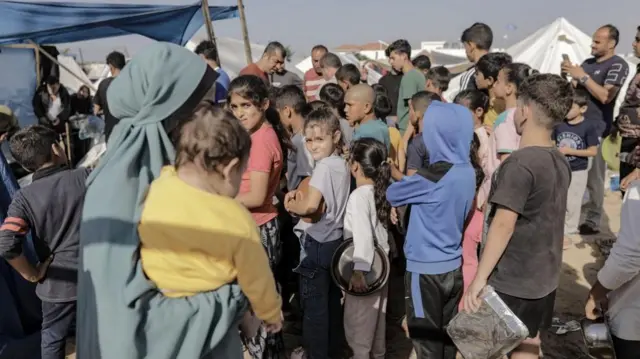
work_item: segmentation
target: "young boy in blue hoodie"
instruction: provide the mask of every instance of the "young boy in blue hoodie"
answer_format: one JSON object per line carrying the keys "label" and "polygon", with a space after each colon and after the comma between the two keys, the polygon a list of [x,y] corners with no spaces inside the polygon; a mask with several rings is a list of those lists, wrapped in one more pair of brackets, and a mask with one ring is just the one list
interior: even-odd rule
{"label": "young boy in blue hoodie", "polygon": [[457,312],[463,289],[463,279],[461,270],[462,240],[465,221],[470,211],[475,194],[475,173],[470,161],[470,147],[473,137],[474,126],[471,114],[464,106],[433,101],[427,110],[424,119],[423,139],[430,157],[430,165],[411,176],[406,176],[390,186],[387,192],[387,198],[393,207],[412,205],[404,248],[407,264],[407,272],[405,276],[407,327],[418,358],[432,358],[455,359],[456,348],[446,333],[444,328]]}

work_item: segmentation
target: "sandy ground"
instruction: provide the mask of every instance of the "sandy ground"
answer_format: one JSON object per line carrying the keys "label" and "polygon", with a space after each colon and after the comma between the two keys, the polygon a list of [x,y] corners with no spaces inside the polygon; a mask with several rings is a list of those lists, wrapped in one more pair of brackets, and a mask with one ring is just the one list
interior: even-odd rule
{"label": "sandy ground", "polygon": [[[619,193],[607,193],[604,206],[606,215],[603,219],[603,231],[600,235],[582,237],[576,244],[564,252],[563,264],[555,307],[556,317],[563,321],[578,320],[584,316],[584,303],[591,285],[595,279],[597,272],[602,266],[604,259],[603,250],[611,246],[606,243],[614,238],[619,229],[619,216],[621,201]],[[395,276],[391,283],[390,293],[399,294],[390,299],[390,309],[387,332],[387,359],[408,359],[413,357],[411,343],[404,335],[397,323],[403,304],[403,297],[401,285],[402,276]],[[580,331],[564,335],[546,334],[543,338],[543,350],[545,358],[554,359],[588,359],[582,340]],[[300,337],[295,334],[295,329],[284,335],[288,351],[296,348],[300,343]],[[71,353],[66,359],[75,359],[75,355]],[[69,348],[69,352],[73,353],[73,348]],[[396,282],[396,288],[392,285]]]}

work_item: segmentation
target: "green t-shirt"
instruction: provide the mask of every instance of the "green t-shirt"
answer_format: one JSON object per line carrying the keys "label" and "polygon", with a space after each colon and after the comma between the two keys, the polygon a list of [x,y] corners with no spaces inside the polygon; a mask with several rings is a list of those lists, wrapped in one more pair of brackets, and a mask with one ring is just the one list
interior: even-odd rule
{"label": "green t-shirt", "polygon": [[401,133],[402,133],[403,135],[409,124],[409,109],[408,102],[414,94],[420,91],[424,91],[425,89],[426,82],[424,74],[420,71],[416,69],[412,69],[404,74],[400,84],[397,108],[397,115],[398,119],[397,123]]}
{"label": "green t-shirt", "polygon": [[377,140],[386,145],[388,153],[391,148],[391,144],[388,125],[380,119],[371,119],[354,130],[353,137],[353,141],[363,138],[372,138]]}

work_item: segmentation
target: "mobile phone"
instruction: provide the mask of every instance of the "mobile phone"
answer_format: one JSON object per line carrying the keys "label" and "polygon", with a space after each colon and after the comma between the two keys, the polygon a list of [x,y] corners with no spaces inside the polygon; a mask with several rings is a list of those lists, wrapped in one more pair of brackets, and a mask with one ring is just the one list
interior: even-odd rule
{"label": "mobile phone", "polygon": [[569,61],[570,63],[570,59],[568,55],[566,54],[562,54],[562,57],[564,61]]}

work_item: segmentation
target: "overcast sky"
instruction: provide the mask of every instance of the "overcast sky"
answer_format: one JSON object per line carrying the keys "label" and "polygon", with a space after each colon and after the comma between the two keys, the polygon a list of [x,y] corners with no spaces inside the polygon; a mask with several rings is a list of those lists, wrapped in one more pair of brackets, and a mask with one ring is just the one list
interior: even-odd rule
{"label": "overcast sky", "polygon": [[[448,40],[457,41],[463,29],[476,21],[486,22],[494,29],[494,46],[505,47],[525,37],[534,31],[560,17],[564,17],[589,35],[599,26],[608,23],[616,25],[621,30],[621,41],[617,52],[629,53],[632,41],[640,21],[640,7],[636,0],[413,0],[244,0],[250,40],[256,43],[265,43],[271,40],[278,40],[294,49],[297,53],[305,53],[315,44],[322,43],[331,48],[347,43],[358,44],[380,40],[389,42],[399,38],[406,38],[416,47],[422,40]],[[99,59],[112,49],[126,46],[130,54],[150,41],[138,36],[130,36],[80,43],[85,58]],[[214,22],[216,36],[241,39],[240,22],[236,19]],[[143,3],[148,4],[178,4],[193,3],[195,0],[81,0],[85,2]],[[210,5],[233,5],[238,4],[233,0],[210,0]]]}

